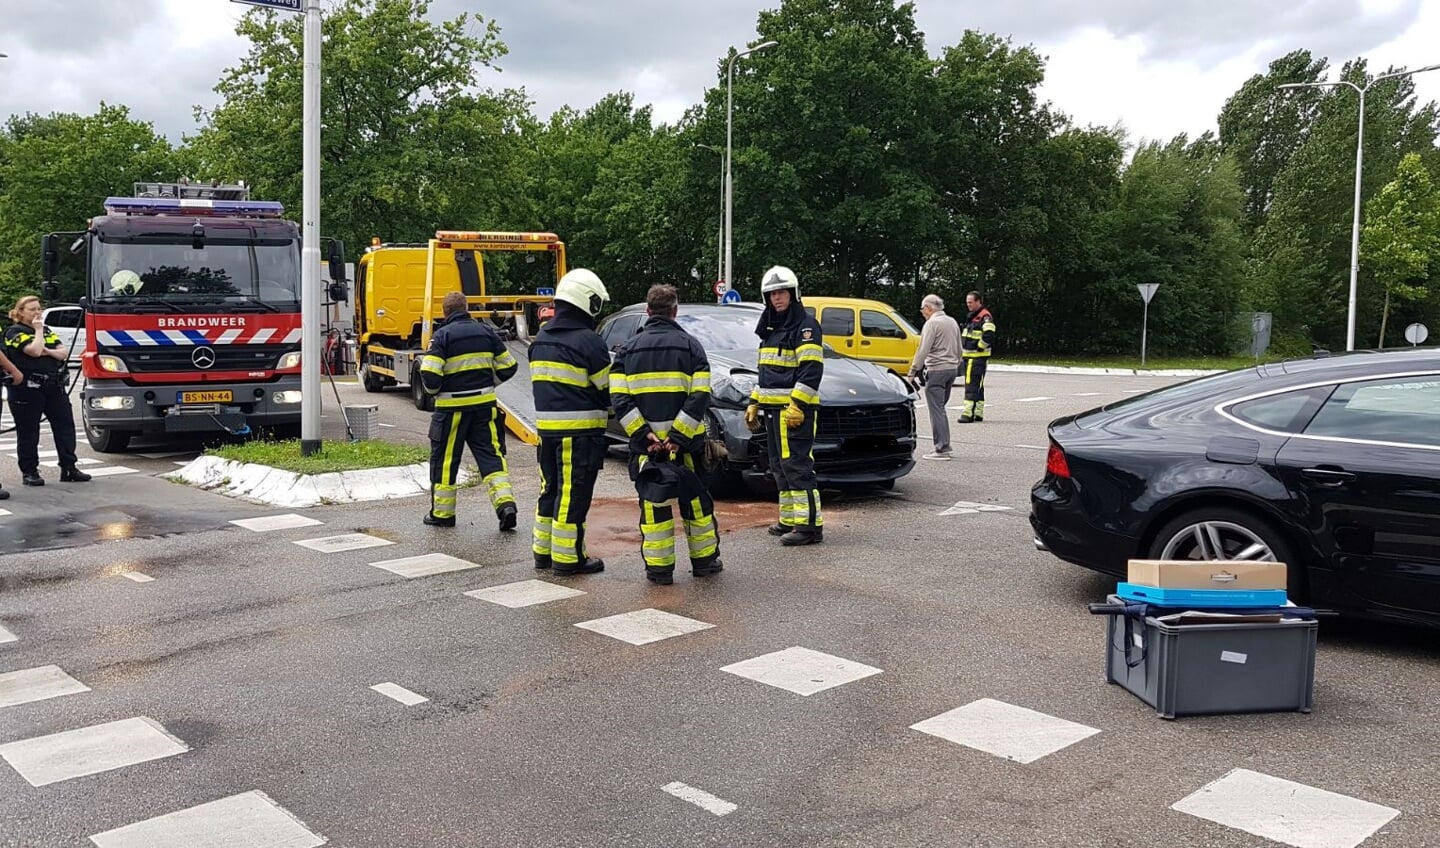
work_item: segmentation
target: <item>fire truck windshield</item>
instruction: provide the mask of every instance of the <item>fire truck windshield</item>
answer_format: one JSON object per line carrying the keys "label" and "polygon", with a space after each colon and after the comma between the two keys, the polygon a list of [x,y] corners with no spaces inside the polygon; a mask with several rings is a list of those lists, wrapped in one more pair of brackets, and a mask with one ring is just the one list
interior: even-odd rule
{"label": "fire truck windshield", "polygon": [[274,311],[298,309],[300,280],[298,252],[292,240],[261,240],[243,241],[208,239],[198,249],[191,241],[108,239],[102,235],[93,242],[91,295],[98,303],[161,302],[177,311],[206,311],[251,308],[257,303]]}

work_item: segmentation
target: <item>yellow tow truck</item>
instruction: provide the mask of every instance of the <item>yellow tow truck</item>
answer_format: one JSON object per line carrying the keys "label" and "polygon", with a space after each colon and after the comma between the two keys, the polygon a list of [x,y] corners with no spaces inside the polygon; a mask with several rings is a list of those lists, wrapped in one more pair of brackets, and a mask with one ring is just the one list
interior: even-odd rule
{"label": "yellow tow truck", "polygon": [[[441,303],[447,292],[460,291],[466,295],[471,315],[495,328],[520,363],[521,372],[497,389],[497,398],[510,431],[528,444],[537,444],[526,351],[530,337],[553,306],[554,288],[567,269],[565,245],[555,234],[546,232],[440,231],[425,244],[374,243],[361,258],[357,268],[354,297],[357,369],[364,388],[371,393],[402,384],[408,385],[417,409],[432,409],[432,398],[424,393],[419,378],[420,360],[428,348],[434,324],[442,317]],[[528,287],[534,294],[518,293]]]}

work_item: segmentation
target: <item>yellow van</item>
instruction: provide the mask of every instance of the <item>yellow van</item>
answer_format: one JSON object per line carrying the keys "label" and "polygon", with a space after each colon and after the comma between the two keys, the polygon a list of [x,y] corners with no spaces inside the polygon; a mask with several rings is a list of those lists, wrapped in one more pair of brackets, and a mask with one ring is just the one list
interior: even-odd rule
{"label": "yellow van", "polygon": [[868,360],[888,368],[902,376],[906,374],[919,344],[920,332],[890,306],[880,301],[847,297],[801,296],[807,312],[819,322],[825,342],[837,351],[855,358]]}

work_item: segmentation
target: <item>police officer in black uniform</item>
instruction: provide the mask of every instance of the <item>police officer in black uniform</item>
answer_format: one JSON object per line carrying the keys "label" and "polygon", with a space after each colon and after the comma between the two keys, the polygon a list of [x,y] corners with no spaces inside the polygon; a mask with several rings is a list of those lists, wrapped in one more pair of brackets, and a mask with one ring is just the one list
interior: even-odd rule
{"label": "police officer in black uniform", "polygon": [[809,316],[800,301],[798,279],[791,268],[775,266],[765,272],[760,289],[767,304],[755,331],[760,338],[758,380],[746,412],[746,423],[755,432],[763,424],[766,430],[769,464],[779,489],[780,521],[769,529],[770,534],[780,536],[782,544],[789,546],[814,544],[824,541],[821,503],[814,470],[813,452],[820,401],[819,389],[824,367],[821,329],[815,319]]}
{"label": "police officer in black uniform", "polygon": [[16,453],[24,485],[41,487],[45,482],[39,473],[39,437],[42,418],[49,421],[61,471],[61,482],[87,482],[93,478],[77,467],[75,424],[69,398],[65,390],[68,351],[54,331],[44,325],[40,300],[31,294],[20,298],[9,314],[13,323],[4,332],[4,345],[8,357],[22,375],[8,389],[8,403],[17,431]]}
{"label": "police officer in black uniform", "polygon": [[606,448],[605,430],[608,422],[610,353],[595,330],[596,320],[609,298],[602,281],[588,269],[573,269],[563,276],[556,287],[556,315],[545,323],[530,346],[530,371],[535,404],[541,484],[532,542],[536,568],[552,568],[557,575],[589,574],[604,570],[603,560],[587,556],[584,533],[595,482],[602,467]]}
{"label": "police officer in black uniform", "polygon": [[[701,345],[676,322],[679,301],[675,287],[657,284],[646,293],[649,319],[641,331],[617,352],[612,367],[610,389],[615,413],[630,440],[630,474],[637,483],[648,464],[670,462],[684,466],[691,491],[677,491],[693,575],[710,576],[722,570],[713,501],[698,474],[703,464],[705,416],[711,402],[709,361]],[[655,504],[641,495],[642,554],[648,580],[661,584],[672,584],[675,561],[675,521],[670,503]]]}
{"label": "police officer in black uniform", "polygon": [[435,397],[435,407],[430,428],[432,505],[423,522],[430,526],[455,527],[456,484],[466,444],[474,457],[502,531],[516,529],[517,511],[505,458],[505,444],[494,394],[495,386],[513,377],[519,366],[496,332],[490,327],[471,318],[466,297],[462,292],[449,292],[442,301],[443,318],[434,333],[419,370],[424,392]]}

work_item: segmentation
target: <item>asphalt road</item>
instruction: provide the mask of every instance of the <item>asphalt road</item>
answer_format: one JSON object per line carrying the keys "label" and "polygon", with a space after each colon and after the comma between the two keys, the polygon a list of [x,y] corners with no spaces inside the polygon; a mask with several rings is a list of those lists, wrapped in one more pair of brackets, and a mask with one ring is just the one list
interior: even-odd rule
{"label": "asphalt road", "polygon": [[[424,498],[299,510],[321,524],[255,533],[229,521],[286,512],[185,488],[156,477],[186,457],[81,455],[135,472],[23,490],[11,464],[0,473],[13,495],[0,529],[0,845],[30,848],[91,844],[86,837],[247,792],[265,792],[300,835],[234,844],[307,845],[306,830],[339,846],[1255,846],[1280,813],[1291,845],[1418,846],[1440,844],[1440,652],[1431,633],[1367,625],[1322,623],[1312,712],[1166,719],[1103,677],[1104,620],[1086,613],[1114,584],[1034,550],[1026,518],[1028,490],[1043,470],[1046,421],[1164,383],[1166,379],[992,372],[986,423],[954,428],[956,461],[922,463],[890,493],[825,499],[826,544],[785,550],[761,529],[774,518],[774,503],[721,503],[723,575],[653,588],[643,579],[633,494],[619,461],[607,467],[592,524],[593,546],[609,564],[604,574],[564,579],[531,568],[525,508],[519,534],[498,534],[481,489],[461,490],[457,529],[423,527]],[[151,719],[181,752],[78,777],[79,764],[117,755],[15,743],[138,717]],[[596,631],[592,621],[642,610],[660,610],[710,627],[637,646]],[[859,678],[804,695],[723,669],[794,647],[830,656],[789,674],[787,685],[808,692],[858,663]],[[398,392],[375,396],[345,385],[344,403],[378,403],[387,438],[423,442],[426,422]],[[463,594],[533,579],[584,593],[513,609]],[[409,579],[371,563],[438,553],[474,567]],[[36,688],[22,672],[53,665],[77,684],[45,678],[69,694],[13,704]],[[911,728],[960,707],[969,746]],[[538,493],[533,455],[513,448],[512,475],[522,505]],[[295,543],[353,532],[376,546],[324,554]],[[1228,776],[1189,804],[1211,803],[1227,826],[1170,807]],[[388,682],[429,699],[410,707],[369,687]],[[175,845],[145,831],[127,843],[112,834],[95,845]],[[1251,772],[1304,785],[1267,784]],[[341,426],[327,407],[327,435]]]}

